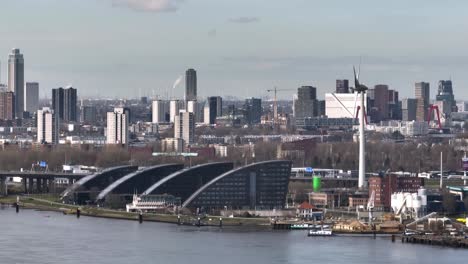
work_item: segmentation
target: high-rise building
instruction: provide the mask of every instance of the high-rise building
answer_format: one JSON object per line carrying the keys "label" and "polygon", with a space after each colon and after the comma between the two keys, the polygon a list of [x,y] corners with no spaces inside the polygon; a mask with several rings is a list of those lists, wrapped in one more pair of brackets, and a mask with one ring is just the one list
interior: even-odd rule
{"label": "high-rise building", "polygon": [[35,82],[27,82],[25,86],[25,91],[24,89],[25,94],[24,101],[25,111],[26,111],[32,114],[36,112],[39,108],[39,83]]}
{"label": "high-rise building", "polygon": [[129,128],[130,110],[127,108],[114,108],[114,112],[107,112],[107,127],[106,144],[128,145],[129,141]]}
{"label": "high-rise building", "polygon": [[52,108],[58,117],[62,120],[66,122],[78,122],[77,107],[77,89],[70,87],[65,88],[60,87],[52,90]]}
{"label": "high-rise building", "polygon": [[456,112],[457,110],[456,102],[454,96],[453,92],[452,81],[450,80],[440,80],[438,84],[438,93],[436,96],[436,101],[443,101],[447,109],[448,110],[444,111],[445,114],[449,114],[452,112]]}
{"label": "high-rise building", "polygon": [[15,118],[15,96],[13,92],[9,91],[0,91],[0,120],[14,120]]}
{"label": "high-rise building", "polygon": [[402,107],[401,102],[399,99],[399,92],[395,90],[389,90],[389,95],[388,108],[389,114],[388,118],[392,120],[401,120],[402,118]]}
{"label": "high-rise building", "polygon": [[249,98],[245,100],[244,108],[245,112],[245,118],[247,123],[251,125],[254,124],[258,124],[261,122],[262,110],[262,105],[261,99],[255,98]]}
{"label": "high-rise building", "polygon": [[192,112],[182,111],[175,117],[174,126],[174,138],[180,138],[184,140],[184,144],[186,145],[190,145],[194,143],[195,141],[195,120],[194,115]]}
{"label": "high-rise building", "polygon": [[97,121],[97,110],[95,106],[81,106],[81,110],[80,121],[84,123],[93,123]]}
{"label": "high-rise building", "polygon": [[298,120],[302,120],[305,118],[309,118],[318,116],[318,103],[316,93],[316,88],[311,86],[303,86],[298,89],[297,98],[294,103],[294,112],[296,121]]}
{"label": "high-rise building", "polygon": [[156,124],[159,123],[165,123],[169,121],[169,105],[167,101],[160,100],[156,100],[152,102],[152,123]]}
{"label": "high-rise building", "polygon": [[58,144],[59,126],[59,119],[52,109],[48,108],[49,107],[45,107],[37,111],[37,142],[43,144]]}
{"label": "high-rise building", "polygon": [[374,88],[374,103],[373,107],[375,108],[376,112],[375,111],[376,114],[372,116],[372,120],[376,122],[387,120],[389,117],[389,90],[388,85],[384,85],[380,84],[381,85],[376,85]]}
{"label": "high-rise building", "polygon": [[180,104],[179,100],[172,100],[170,101],[169,112],[170,117],[169,121],[172,123],[174,122],[175,116],[177,116],[179,113],[180,108]]}
{"label": "high-rise building", "polygon": [[205,106],[204,117],[204,123],[207,124],[211,124],[209,125],[215,124],[216,118],[222,116],[222,98],[219,96],[214,96],[212,97],[208,97],[207,101],[207,105]]}
{"label": "high-rise building", "polygon": [[23,54],[21,54],[19,49],[13,49],[9,56],[8,77],[8,84],[9,90],[15,94],[15,113],[17,118],[22,118],[24,109],[24,61]]}
{"label": "high-rise building", "polygon": [[186,72],[186,82],[185,97],[185,101],[196,101],[197,99],[197,74],[195,70],[193,69],[188,69]]}
{"label": "high-rise building", "polygon": [[336,93],[349,93],[349,81],[345,79],[340,79],[336,80]]}
{"label": "high-rise building", "polygon": [[416,121],[417,105],[417,99],[411,98],[406,98],[402,100],[402,120],[405,121]]}
{"label": "high-rise building", "polygon": [[429,104],[430,100],[430,84],[425,82],[419,82],[415,84],[415,97],[417,101],[416,120],[419,121],[427,121]]}

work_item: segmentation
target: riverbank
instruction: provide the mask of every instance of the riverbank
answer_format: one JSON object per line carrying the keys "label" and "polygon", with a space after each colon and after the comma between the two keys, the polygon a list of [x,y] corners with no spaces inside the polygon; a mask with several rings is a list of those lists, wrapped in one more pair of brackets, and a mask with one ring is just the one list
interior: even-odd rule
{"label": "riverbank", "polygon": [[[214,216],[206,217],[199,217],[187,215],[154,214],[148,213],[142,214],[141,219],[139,213],[128,212],[124,211],[93,207],[82,206],[78,206],[60,203],[50,200],[32,197],[21,197],[19,203],[20,210],[23,209],[30,209],[59,212],[72,215],[104,218],[136,221],[159,222],[164,223],[195,226],[220,226],[227,227],[231,226],[235,227],[237,226],[261,228],[271,228],[270,222],[268,218],[241,218],[237,217],[233,218],[226,218]],[[8,196],[0,198],[0,204],[11,206],[15,206],[17,197]]]}

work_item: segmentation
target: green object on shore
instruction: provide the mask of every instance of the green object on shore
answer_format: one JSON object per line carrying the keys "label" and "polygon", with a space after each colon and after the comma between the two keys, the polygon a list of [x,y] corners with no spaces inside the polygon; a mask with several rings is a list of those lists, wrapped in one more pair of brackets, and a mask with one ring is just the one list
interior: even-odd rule
{"label": "green object on shore", "polygon": [[320,192],[321,190],[321,177],[317,176],[313,176],[313,191],[316,192]]}

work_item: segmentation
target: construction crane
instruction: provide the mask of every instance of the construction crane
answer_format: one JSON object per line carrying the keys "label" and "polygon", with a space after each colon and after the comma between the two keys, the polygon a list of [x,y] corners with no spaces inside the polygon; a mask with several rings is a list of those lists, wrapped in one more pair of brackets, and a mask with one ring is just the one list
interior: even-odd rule
{"label": "construction crane", "polygon": [[278,119],[278,111],[277,98],[277,94],[278,92],[287,91],[291,91],[295,89],[277,89],[277,87],[274,87],[274,89],[268,89],[267,92],[274,92],[274,110],[273,108],[274,114],[273,113],[274,118],[274,122],[277,123]]}

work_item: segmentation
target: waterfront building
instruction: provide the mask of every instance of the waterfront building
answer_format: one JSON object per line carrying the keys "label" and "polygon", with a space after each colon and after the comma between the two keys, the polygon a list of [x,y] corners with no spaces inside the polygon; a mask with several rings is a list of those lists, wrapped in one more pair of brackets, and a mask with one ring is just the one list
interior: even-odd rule
{"label": "waterfront building", "polygon": [[15,110],[15,116],[20,119],[23,117],[24,105],[24,85],[25,80],[24,73],[24,58],[19,49],[13,49],[9,56],[8,67],[8,85],[9,91],[13,92],[15,96],[15,104],[14,102]]}
{"label": "waterfront building", "polygon": [[58,144],[59,142],[58,138],[59,134],[59,119],[53,110],[47,107],[45,107],[37,111],[37,142],[43,144]]}
{"label": "waterfront building", "polygon": [[52,108],[57,116],[64,122],[78,122],[77,99],[77,89],[69,86],[65,89],[61,87],[60,88],[52,89]]}
{"label": "waterfront building", "polygon": [[223,173],[209,181],[192,193],[190,197],[182,200],[182,207],[194,208],[217,209],[247,209],[266,210],[281,209],[285,207],[286,197],[288,191],[289,177],[291,170],[291,161],[266,161],[248,165]]}
{"label": "waterfront building", "polygon": [[114,108],[113,112],[107,112],[106,144],[128,145],[129,141],[129,128],[130,110],[127,108]]}

